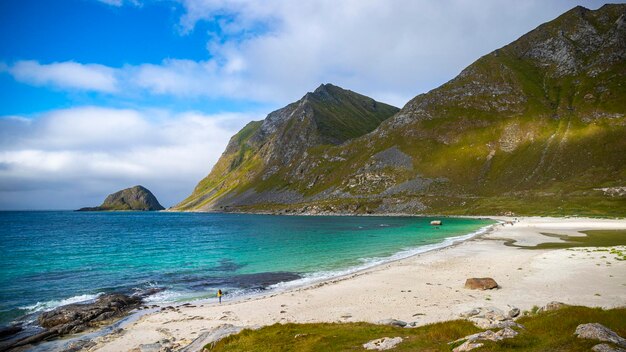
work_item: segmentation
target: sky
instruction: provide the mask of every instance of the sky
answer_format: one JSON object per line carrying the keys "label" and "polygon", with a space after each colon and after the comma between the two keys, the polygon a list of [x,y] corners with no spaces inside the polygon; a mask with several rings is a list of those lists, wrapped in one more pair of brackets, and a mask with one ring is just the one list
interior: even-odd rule
{"label": "sky", "polygon": [[417,94],[424,93],[448,81],[474,61],[579,4],[594,10],[604,3],[596,1],[546,0],[505,1],[501,0],[262,0],[1,0],[0,5],[0,210],[40,210],[71,209],[99,205],[109,193],[139,184],[151,190],[165,207],[172,206],[189,195],[199,180],[206,176],[224,149],[230,137],[251,120],[261,120],[270,112],[297,100],[323,83],[331,83],[400,107]]}

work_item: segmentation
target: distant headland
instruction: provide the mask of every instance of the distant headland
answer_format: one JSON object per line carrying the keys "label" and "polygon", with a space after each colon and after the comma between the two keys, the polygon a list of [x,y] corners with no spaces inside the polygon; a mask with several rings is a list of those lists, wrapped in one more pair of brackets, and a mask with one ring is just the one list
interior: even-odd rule
{"label": "distant headland", "polygon": [[164,210],[165,208],[160,204],[155,196],[146,188],[140,185],[118,191],[107,196],[103,203],[99,206],[93,207],[86,207],[76,210],[79,211],[147,211]]}

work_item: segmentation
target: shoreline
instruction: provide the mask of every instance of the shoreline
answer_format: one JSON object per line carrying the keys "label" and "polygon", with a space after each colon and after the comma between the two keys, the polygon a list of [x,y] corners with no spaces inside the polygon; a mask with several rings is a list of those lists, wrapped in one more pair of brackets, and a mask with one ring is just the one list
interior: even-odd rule
{"label": "shoreline", "polygon": [[[270,285],[261,291],[235,291],[233,295],[228,295],[224,298],[231,302],[240,302],[252,299],[258,299],[294,290],[304,289],[331,281],[342,280],[368,271],[385,264],[391,263],[424,253],[456,245],[464,241],[485,234],[498,224],[498,220],[493,220],[493,223],[479,225],[468,233],[459,232],[458,234],[440,239],[437,243],[401,248],[389,255],[363,258],[361,262],[346,267],[314,272],[302,276],[295,280]],[[71,304],[92,302],[106,293],[101,292],[91,295],[84,294],[51,301],[40,302],[24,308],[33,310],[40,306],[45,309],[38,311],[31,311],[30,316]],[[144,315],[146,310],[131,311],[127,316],[113,322],[80,334],[76,336],[68,336],[57,339],[55,343],[43,343],[46,345],[51,346],[72,340],[103,335],[114,325],[123,324],[129,320],[134,321],[136,316]],[[152,297],[148,296],[141,306],[155,306],[164,307],[172,305],[180,305],[185,303],[200,304],[214,304],[215,298],[199,297],[175,298]],[[415,218],[428,218],[423,216],[411,216]],[[124,294],[131,294],[127,292],[117,292]],[[448,216],[444,219],[456,218]]]}
{"label": "shoreline", "polygon": [[[445,238],[442,242],[436,243],[399,251],[388,257],[380,258],[380,262],[375,262],[370,265],[366,264],[362,266],[350,267],[337,271],[339,274],[304,283],[283,289],[271,287],[282,284],[292,286],[289,284],[301,280],[306,280],[306,277],[292,281],[284,282],[272,285],[268,288],[269,292],[260,293],[260,297],[256,295],[237,297],[235,301],[245,300],[251,298],[260,298],[278,293],[279,294],[287,292],[291,290],[306,289],[315,285],[324,284],[329,281],[336,281],[346,279],[350,277],[364,273],[370,270],[375,270],[380,266],[401,261],[424,254],[452,247],[487,234],[494,229],[494,227],[501,224],[498,220],[496,223],[484,226],[468,234]],[[402,254],[406,252],[410,252],[405,255]],[[316,272],[320,274],[326,272]]]}
{"label": "shoreline", "polygon": [[[364,263],[323,271],[310,272],[311,276],[303,276],[294,280],[272,284],[257,292],[235,291],[235,294],[230,296],[226,294],[225,298],[232,302],[244,300],[251,298],[258,298],[283,292],[287,290],[304,288],[331,280],[335,280],[375,268],[382,265],[399,261],[418,255],[457,245],[461,243],[486,234],[493,230],[493,228],[503,221],[492,218],[482,217],[443,216],[440,218],[472,218],[486,220],[494,220],[493,224],[484,225],[469,233],[442,238],[440,242],[400,249],[387,256],[364,258],[358,258]],[[99,292],[94,294],[83,294],[50,301],[39,302],[23,308],[31,310],[28,315],[38,314],[71,304],[93,302],[99,297],[107,293]],[[148,295],[142,305],[156,305],[163,306],[187,303],[210,304],[216,298],[198,298],[190,297],[177,300],[153,300]],[[386,216],[380,216],[373,214],[367,214],[368,217],[391,217],[395,216],[421,218],[429,218],[432,216],[410,215],[401,215],[390,214]],[[277,214],[236,213],[248,215],[266,215],[283,216]],[[123,292],[108,292],[110,293],[133,294],[125,291]],[[315,214],[306,216],[320,216],[327,217],[328,215]],[[354,216],[349,214],[343,214],[337,216]],[[44,310],[36,310],[40,305]],[[299,216],[294,213],[290,216]],[[50,306],[53,301],[56,305]],[[219,213],[223,214],[233,214],[231,213]],[[121,211],[126,213],[131,211]],[[372,260],[371,262],[365,260]]]}
{"label": "shoreline", "polygon": [[256,212],[246,211],[230,211],[208,210],[181,210],[168,208],[164,210],[154,211],[156,213],[186,213],[209,214],[256,215],[287,216],[301,216],[305,217],[328,216],[347,217],[351,216],[356,217],[414,217],[431,218],[435,217],[448,218],[492,219],[491,220],[503,219],[510,220],[522,218],[568,219],[581,219],[614,220],[626,220],[626,217],[609,216],[575,215],[564,215],[560,216],[552,215],[469,215],[443,214],[434,214],[422,213],[418,214],[412,213],[330,213],[312,213],[308,212],[302,213],[290,213],[263,211]]}
{"label": "shoreline", "polygon": [[[478,306],[504,307],[512,305],[524,310],[556,300],[569,304],[610,308],[626,305],[626,263],[610,259],[601,259],[592,252],[559,249],[547,250],[529,250],[503,246],[503,238],[514,239],[525,245],[560,241],[540,234],[546,231],[567,234],[582,235],[578,232],[599,229],[626,229],[626,220],[575,218],[517,217],[520,221],[511,225],[493,224],[487,233],[452,245],[383,264],[355,273],[302,287],[224,303],[197,303],[147,314],[118,332],[98,338],[90,351],[122,351],[172,338],[181,346],[188,345],[202,334],[224,324],[245,327],[270,325],[275,323],[340,322],[371,322],[391,318],[415,322],[419,325],[458,318],[459,313]],[[463,289],[465,278],[492,276],[500,286],[498,290],[480,291]],[[514,219],[503,217],[488,217],[495,220]]]}

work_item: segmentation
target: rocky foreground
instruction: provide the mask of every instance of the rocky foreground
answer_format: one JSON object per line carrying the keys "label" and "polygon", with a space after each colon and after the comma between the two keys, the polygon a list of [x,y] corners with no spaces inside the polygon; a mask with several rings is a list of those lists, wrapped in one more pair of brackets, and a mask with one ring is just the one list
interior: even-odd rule
{"label": "rocky foreground", "polygon": [[[448,343],[450,345],[457,345],[451,351],[456,352],[466,352],[483,347],[486,341],[499,341],[516,338],[525,328],[522,324],[517,323],[515,319],[521,316],[519,308],[512,307],[506,312],[494,307],[477,307],[460,315],[461,318],[469,320],[479,328],[487,330],[469,335]],[[578,325],[572,334],[581,339],[594,340],[600,343],[592,347],[593,352],[620,352],[626,348],[626,340],[610,329],[598,323],[586,323]],[[380,351],[393,349],[403,342],[403,336],[392,337],[385,337],[367,342],[362,346],[367,350],[376,350]],[[558,310],[568,306],[560,302],[549,302],[535,313],[548,312]],[[402,327],[412,327],[405,323],[397,321],[395,326]]]}
{"label": "rocky foreground", "polygon": [[9,350],[27,350],[38,343],[99,328],[125,316],[132,310],[139,307],[145,297],[156,292],[156,289],[133,295],[127,295],[114,293],[102,295],[93,302],[72,304],[59,307],[53,310],[41,313],[37,319],[37,324],[41,329],[36,333],[27,335],[19,334],[23,328],[20,324],[7,328],[3,337],[3,341],[0,345],[0,351]]}

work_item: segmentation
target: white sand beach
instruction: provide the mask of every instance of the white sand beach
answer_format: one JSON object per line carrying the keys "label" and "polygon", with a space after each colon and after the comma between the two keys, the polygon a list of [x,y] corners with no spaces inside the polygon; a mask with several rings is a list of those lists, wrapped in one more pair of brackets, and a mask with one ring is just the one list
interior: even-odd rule
{"label": "white sand beach", "polygon": [[[458,318],[459,313],[475,307],[492,306],[505,309],[510,305],[526,310],[554,301],[575,305],[610,307],[626,306],[626,262],[616,260],[609,253],[580,250],[526,250],[503,245],[504,239],[512,239],[523,245],[533,245],[543,242],[559,242],[557,238],[542,236],[542,232],[582,236],[578,231],[601,229],[626,229],[626,220],[616,220],[573,218],[533,218],[520,218],[512,225],[496,225],[484,235],[455,245],[379,266],[356,274],[305,287],[229,303],[228,296],[221,305],[211,301],[149,313],[115,333],[101,337],[91,351],[126,351],[167,339],[181,346],[188,344],[203,333],[223,324],[239,326],[262,326],[276,323],[339,322],[375,322],[382,319],[395,318],[420,325]],[[465,280],[471,277],[492,277],[501,286],[497,289],[484,291],[464,289]],[[512,218],[497,218],[511,222]]]}

